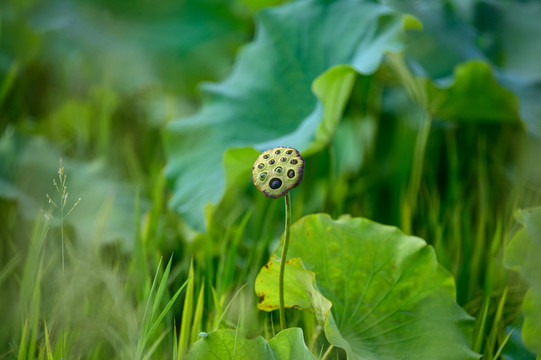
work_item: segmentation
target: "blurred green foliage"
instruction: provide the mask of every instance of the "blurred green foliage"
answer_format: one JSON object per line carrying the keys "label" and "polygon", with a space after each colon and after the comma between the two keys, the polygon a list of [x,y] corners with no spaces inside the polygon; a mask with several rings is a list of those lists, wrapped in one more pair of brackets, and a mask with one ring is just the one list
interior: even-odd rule
{"label": "blurred green foliage", "polygon": [[[457,303],[477,320],[470,347],[486,358],[531,359],[516,333],[539,312],[522,312],[521,303],[530,286],[526,309],[540,284],[503,267],[503,254],[516,231],[515,210],[541,205],[541,169],[537,155],[541,148],[541,67],[540,62],[541,6],[537,1],[472,0],[368,1],[193,0],[152,2],[148,1],[7,0],[0,3],[0,351],[0,358],[143,358],[181,358],[200,332],[232,326],[242,337],[273,337],[276,317],[257,311],[253,280],[277,245],[283,228],[283,203],[263,197],[250,183],[250,168],[260,149],[274,145],[298,146],[307,162],[303,184],[292,192],[294,220],[319,211],[335,217],[348,214],[400,227],[405,233],[421,237],[434,247],[439,262],[455,277]],[[288,323],[302,327],[305,341],[314,355],[329,346],[312,314],[290,310]],[[48,200],[61,201],[53,184],[61,157],[67,176],[67,208],[82,198],[65,222]],[[144,315],[147,308],[164,316],[155,324]],[[524,329],[525,343],[534,352],[538,345]],[[162,268],[160,260],[174,255],[170,267]],[[188,278],[188,285],[175,302],[175,295]],[[262,349],[270,345],[261,338]]]}
{"label": "blurred green foliage", "polygon": [[541,353],[541,273],[541,267],[537,259],[539,258],[541,247],[541,208],[534,208],[517,212],[517,217],[519,221],[524,227],[517,232],[509,244],[505,254],[505,262],[507,266],[517,269],[530,285],[531,287],[525,296],[522,308],[525,316],[524,324],[522,331],[525,344],[536,353]]}

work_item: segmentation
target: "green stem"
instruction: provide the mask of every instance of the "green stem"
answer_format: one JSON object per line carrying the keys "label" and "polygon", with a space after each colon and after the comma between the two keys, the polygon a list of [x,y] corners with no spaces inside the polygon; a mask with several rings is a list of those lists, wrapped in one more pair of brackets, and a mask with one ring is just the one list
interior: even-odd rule
{"label": "green stem", "polygon": [[290,197],[289,192],[285,195],[285,228],[284,243],[283,245],[280,263],[279,286],[280,313],[280,325],[282,330],[286,329],[285,313],[284,290],[284,276],[286,260],[287,252],[289,244],[290,233],[291,217],[291,208]]}
{"label": "green stem", "polygon": [[[62,271],[62,283],[64,283],[65,279],[65,269],[64,246],[64,204],[63,206],[64,200],[63,195],[60,201],[61,211],[60,209],[61,215],[61,249]],[[65,336],[65,328],[62,328],[61,349],[61,359],[63,360],[64,358]],[[64,298],[64,286],[62,286],[61,291],[62,295],[61,293],[62,298]]]}
{"label": "green stem", "polygon": [[64,250],[64,236],[63,219],[63,215],[62,213],[61,224],[61,251],[62,269],[62,275],[66,274],[65,273],[65,269]]}
{"label": "green stem", "polygon": [[331,353],[334,348],[334,345],[331,344],[325,353],[322,358],[322,360],[326,360]]}

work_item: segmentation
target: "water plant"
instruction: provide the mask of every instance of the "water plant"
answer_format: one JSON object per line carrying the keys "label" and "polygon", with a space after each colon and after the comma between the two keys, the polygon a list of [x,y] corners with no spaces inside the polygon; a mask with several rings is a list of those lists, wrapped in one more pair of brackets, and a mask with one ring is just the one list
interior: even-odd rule
{"label": "water plant", "polygon": [[[165,0],[159,9],[141,1],[126,7],[120,1],[72,2],[66,8],[61,0],[35,1],[2,1],[0,52],[0,310],[0,358],[39,359],[257,359],[470,360],[535,359],[541,352],[541,273],[538,265],[541,216],[541,173],[537,154],[541,151],[541,67],[534,54],[541,52],[537,1],[354,0],[251,1]],[[298,170],[291,179],[271,149],[262,169],[254,168],[256,186],[275,202],[257,193],[250,181],[250,167],[261,151],[281,145],[297,148],[306,162],[301,186],[288,193],[301,179]],[[283,227],[282,201],[286,201],[286,233]],[[84,196],[73,212],[74,194]],[[279,310],[288,328],[279,330]],[[119,60],[130,57],[130,67]]]}
{"label": "water plant", "polygon": [[268,197],[273,198],[277,198],[285,196],[285,231],[280,264],[279,281],[280,315],[280,325],[282,330],[286,328],[284,298],[284,276],[287,252],[289,244],[291,221],[291,204],[289,191],[299,185],[302,180],[304,172],[304,160],[297,149],[286,147],[276,147],[265,151],[258,156],[252,168],[253,181],[255,186]]}

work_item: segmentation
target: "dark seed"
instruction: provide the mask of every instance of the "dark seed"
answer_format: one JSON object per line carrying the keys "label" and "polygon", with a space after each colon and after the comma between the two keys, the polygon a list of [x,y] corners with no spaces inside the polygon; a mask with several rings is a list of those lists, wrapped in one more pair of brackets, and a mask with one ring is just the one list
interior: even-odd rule
{"label": "dark seed", "polygon": [[282,157],[280,160],[282,161],[280,162],[286,162],[287,160],[287,158],[286,157]]}
{"label": "dark seed", "polygon": [[280,167],[277,167],[274,171],[278,173],[282,173],[283,169],[283,168],[279,166]]}
{"label": "dark seed", "polygon": [[265,154],[263,157],[265,159],[267,159],[271,156],[269,154]]}
{"label": "dark seed", "polygon": [[264,164],[262,163],[261,162],[258,166],[259,169],[263,169],[264,168]]}
{"label": "dark seed", "polygon": [[260,180],[262,181],[267,177],[267,173],[265,172],[264,172],[260,174]]}
{"label": "dark seed", "polygon": [[293,178],[295,175],[295,171],[291,169],[290,169],[287,174],[287,175],[289,178]]}
{"label": "dark seed", "polygon": [[286,154],[291,155],[293,151],[292,150],[288,150],[287,149]]}
{"label": "dark seed", "polygon": [[295,165],[296,164],[299,162],[295,159],[293,159],[293,161],[292,159],[290,163]]}
{"label": "dark seed", "polygon": [[281,152],[280,150],[277,150],[276,149],[275,154],[279,155]]}
{"label": "dark seed", "polygon": [[272,158],[269,162],[270,165],[273,165],[275,162],[274,158],[273,160]]}
{"label": "dark seed", "polygon": [[271,188],[272,189],[277,189],[281,187],[282,183],[283,182],[279,179],[275,178],[271,180],[269,184]]}

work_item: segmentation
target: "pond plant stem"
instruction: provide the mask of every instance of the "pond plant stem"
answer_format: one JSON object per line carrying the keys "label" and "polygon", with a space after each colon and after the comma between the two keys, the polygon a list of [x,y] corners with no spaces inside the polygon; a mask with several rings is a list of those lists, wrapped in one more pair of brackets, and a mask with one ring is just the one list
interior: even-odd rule
{"label": "pond plant stem", "polygon": [[252,179],[256,188],[265,194],[266,196],[274,199],[285,196],[285,232],[280,263],[279,284],[279,309],[281,330],[286,329],[284,291],[284,275],[287,258],[287,252],[289,244],[291,220],[291,205],[289,191],[299,185],[302,180],[304,172],[304,160],[297,149],[280,146],[262,152],[255,161],[252,167]]}
{"label": "pond plant stem", "polygon": [[291,208],[290,197],[289,192],[285,195],[285,228],[284,241],[282,250],[280,263],[279,284],[279,291],[280,313],[280,326],[283,331],[286,327],[285,314],[284,289],[284,277],[287,252],[289,244],[290,233],[291,217]]}
{"label": "pond plant stem", "polygon": [[334,345],[331,344],[321,359],[324,360],[325,360],[329,357],[331,353],[334,348]]}

